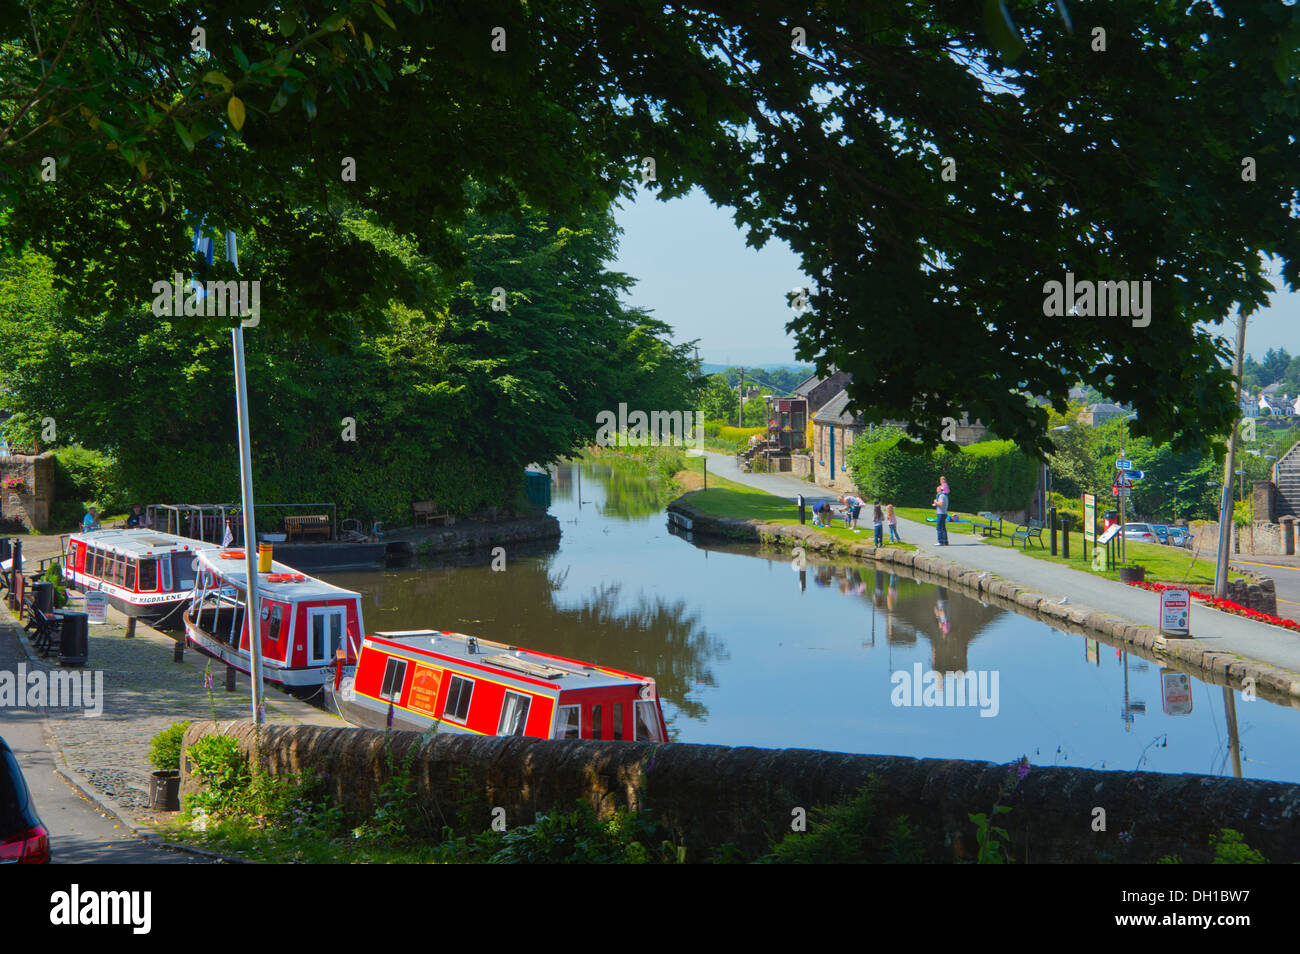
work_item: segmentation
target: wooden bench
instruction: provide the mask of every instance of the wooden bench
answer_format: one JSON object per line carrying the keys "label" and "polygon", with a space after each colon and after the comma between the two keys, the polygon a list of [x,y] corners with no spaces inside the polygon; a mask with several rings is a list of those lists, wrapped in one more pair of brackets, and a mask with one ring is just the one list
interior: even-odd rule
{"label": "wooden bench", "polygon": [[1018,526],[1011,536],[1011,541],[1014,549],[1016,539],[1022,539],[1026,541],[1026,549],[1030,540],[1037,540],[1040,546],[1045,548],[1042,539],[1043,525],[1035,520],[1028,523]]}
{"label": "wooden bench", "polygon": [[977,532],[986,538],[995,534],[1000,537],[1003,535],[1002,518],[998,515],[988,512],[981,512],[977,515],[986,523],[972,522],[972,533]]}
{"label": "wooden bench", "polygon": [[286,537],[290,540],[307,535],[318,536],[328,539],[331,532],[331,523],[328,515],[300,515],[285,517],[285,527]]}
{"label": "wooden bench", "polygon": [[414,517],[417,522],[422,520],[426,524],[439,521],[445,525],[454,522],[454,517],[449,513],[440,511],[439,505],[434,501],[422,501],[413,503],[413,509]]}

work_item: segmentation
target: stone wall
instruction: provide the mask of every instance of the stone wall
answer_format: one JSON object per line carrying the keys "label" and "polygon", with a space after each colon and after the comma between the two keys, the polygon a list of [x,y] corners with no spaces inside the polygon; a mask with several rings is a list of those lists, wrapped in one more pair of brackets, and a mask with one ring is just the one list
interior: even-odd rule
{"label": "stone wall", "polygon": [[22,488],[11,490],[0,486],[0,518],[19,521],[29,530],[48,530],[50,508],[54,498],[54,456],[47,452],[36,456],[24,455],[0,456],[0,479],[20,479],[23,483]]}
{"label": "stone wall", "polygon": [[[387,779],[389,759],[398,764],[414,746],[412,772],[418,796],[434,816],[452,819],[465,810],[489,828],[493,807],[504,808],[509,828],[534,821],[536,813],[586,800],[601,814],[619,807],[648,809],[693,852],[687,860],[701,861],[727,843],[757,853],[790,829],[794,811],[845,800],[874,776],[879,786],[878,806],[883,817],[908,816],[929,861],[969,861],[978,850],[968,812],[988,812],[1010,779],[1008,767],[982,762],[705,745],[546,740],[452,735],[426,738],[414,733],[298,725],[261,727],[260,748],[264,765],[274,774],[320,774],[332,796],[358,820],[373,812],[375,794]],[[1209,861],[1209,836],[1228,826],[1242,832],[1247,843],[1275,862],[1300,862],[1300,785],[1218,777],[1034,767],[1002,803],[1013,810],[998,821],[1010,834],[1009,854],[1016,861],[1070,863],[1097,861],[1105,853],[1119,860],[1148,861],[1177,852],[1187,863]],[[239,738],[242,751],[250,752],[254,733],[252,723],[191,724],[183,740],[186,751],[204,734],[219,732]],[[182,758],[182,799],[198,790]],[[1097,808],[1105,811],[1105,831],[1093,831]],[[383,756],[387,737],[392,757]]]}
{"label": "stone wall", "polygon": [[[1286,553],[1281,524],[1256,520],[1250,526],[1233,526],[1230,553],[1235,554],[1267,556],[1280,555]],[[1198,549],[1212,559],[1218,548],[1219,522],[1207,522],[1191,528],[1193,549]]]}
{"label": "stone wall", "polygon": [[790,459],[791,463],[791,474],[796,477],[805,478],[812,474],[812,457],[806,454],[793,454]]}

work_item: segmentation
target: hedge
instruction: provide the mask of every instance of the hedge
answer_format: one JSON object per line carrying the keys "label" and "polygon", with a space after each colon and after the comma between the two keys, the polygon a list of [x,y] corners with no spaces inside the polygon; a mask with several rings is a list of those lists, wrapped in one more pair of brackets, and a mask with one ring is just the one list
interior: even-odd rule
{"label": "hedge", "polygon": [[900,430],[888,429],[882,438],[872,441],[856,440],[848,450],[848,463],[860,495],[907,507],[927,507],[931,505],[940,475],[946,475],[951,488],[950,508],[967,512],[1022,510],[1029,505],[1037,483],[1040,464],[1025,454],[1011,441],[986,441],[964,447],[955,452],[944,448],[926,453],[913,452],[898,446],[905,436]]}

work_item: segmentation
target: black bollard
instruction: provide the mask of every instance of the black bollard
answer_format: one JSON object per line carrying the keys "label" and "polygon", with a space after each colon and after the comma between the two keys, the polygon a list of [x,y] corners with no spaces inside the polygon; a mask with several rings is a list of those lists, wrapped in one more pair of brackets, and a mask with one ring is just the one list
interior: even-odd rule
{"label": "black bollard", "polygon": [[229,692],[235,691],[236,673],[236,669],[232,666],[228,665],[226,671],[225,689]]}
{"label": "black bollard", "polygon": [[1070,556],[1069,547],[1070,520],[1067,514],[1062,520],[1062,555],[1064,559],[1068,560]]}
{"label": "black bollard", "polygon": [[797,499],[799,519],[800,524],[803,525],[806,523],[805,498],[802,494],[798,494]]}
{"label": "black bollard", "polygon": [[1058,521],[1057,508],[1053,506],[1049,510],[1050,536],[1050,552],[1053,557],[1057,556],[1058,550],[1057,531],[1058,533]]}
{"label": "black bollard", "polygon": [[177,663],[183,662],[184,658],[185,642],[184,637],[176,641],[173,652],[173,661]]}

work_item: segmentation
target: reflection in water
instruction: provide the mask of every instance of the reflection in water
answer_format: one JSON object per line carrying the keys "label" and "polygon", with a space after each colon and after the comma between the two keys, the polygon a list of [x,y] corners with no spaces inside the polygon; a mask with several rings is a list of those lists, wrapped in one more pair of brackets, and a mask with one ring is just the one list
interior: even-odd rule
{"label": "reflection in water", "polygon": [[[504,572],[492,572],[489,552],[442,559],[437,566],[330,577],[364,594],[367,629],[448,628],[655,677],[674,736],[683,741],[1009,762],[1026,753],[1035,764],[1222,774],[1300,781],[1293,741],[1300,713],[1263,701],[1237,707],[1235,693],[1193,679],[1177,700],[1164,689],[1160,667],[1094,639],[1061,633],[1050,625],[878,566],[809,561],[802,567],[785,552],[673,535],[646,480],[603,460],[554,468],[553,511],[565,532],[562,541],[538,548],[510,545]],[[891,702],[891,676],[917,667],[936,673],[997,673],[1000,699],[995,718],[972,708],[900,707]]]}

